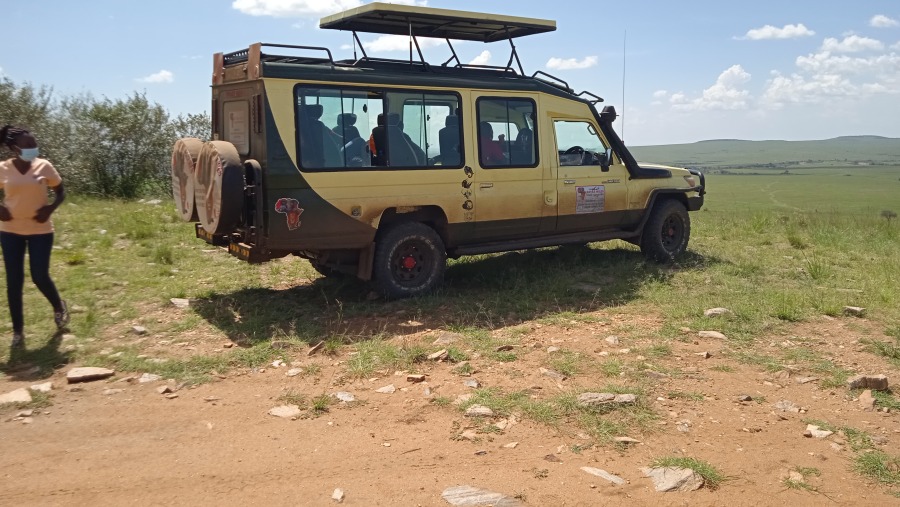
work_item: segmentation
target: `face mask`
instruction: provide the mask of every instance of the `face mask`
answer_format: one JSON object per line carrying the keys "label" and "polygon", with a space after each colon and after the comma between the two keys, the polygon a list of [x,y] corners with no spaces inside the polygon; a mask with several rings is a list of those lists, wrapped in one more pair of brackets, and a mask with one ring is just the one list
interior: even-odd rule
{"label": "face mask", "polygon": [[38,156],[39,152],[39,148],[21,148],[20,151],[19,158],[26,162],[30,162],[34,160]]}

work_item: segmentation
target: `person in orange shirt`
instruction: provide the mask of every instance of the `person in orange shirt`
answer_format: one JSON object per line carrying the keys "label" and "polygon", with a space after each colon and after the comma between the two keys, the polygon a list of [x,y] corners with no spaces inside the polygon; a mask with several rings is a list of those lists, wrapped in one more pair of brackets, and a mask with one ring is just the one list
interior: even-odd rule
{"label": "person in orange shirt", "polygon": [[[54,231],[50,216],[64,200],[65,194],[60,175],[48,160],[37,158],[39,151],[36,139],[28,130],[10,125],[0,128],[0,140],[16,157],[0,162],[0,187],[4,194],[0,210],[0,240],[6,273],[8,303],[13,325],[13,348],[24,347],[23,287],[24,283],[24,257],[27,249],[32,280],[53,307],[55,323],[58,329],[63,330],[69,321],[68,305],[61,298],[49,273],[49,267],[54,235]],[[48,202],[48,187],[54,191],[55,197],[53,204]]]}

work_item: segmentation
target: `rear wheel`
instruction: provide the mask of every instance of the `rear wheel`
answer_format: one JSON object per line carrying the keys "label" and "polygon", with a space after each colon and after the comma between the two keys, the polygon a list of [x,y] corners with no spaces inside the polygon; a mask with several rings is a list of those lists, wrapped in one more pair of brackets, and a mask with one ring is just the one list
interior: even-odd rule
{"label": "rear wheel", "polygon": [[223,234],[229,232],[240,220],[243,210],[245,177],[245,170],[237,150],[229,141],[211,141],[204,144],[198,156],[194,172],[194,181],[195,203],[199,222],[206,231],[212,234]]}
{"label": "rear wheel", "polygon": [[671,262],[678,256],[686,251],[690,235],[690,221],[687,210],[683,204],[675,200],[668,199],[655,205],[651,212],[650,217],[644,228],[640,245],[642,253],[649,259],[662,263]]}
{"label": "rear wheel", "polygon": [[373,276],[377,290],[389,298],[401,298],[421,295],[431,291],[442,282],[446,264],[446,251],[442,240],[435,230],[422,223],[411,222],[393,226],[377,241],[373,266]]}

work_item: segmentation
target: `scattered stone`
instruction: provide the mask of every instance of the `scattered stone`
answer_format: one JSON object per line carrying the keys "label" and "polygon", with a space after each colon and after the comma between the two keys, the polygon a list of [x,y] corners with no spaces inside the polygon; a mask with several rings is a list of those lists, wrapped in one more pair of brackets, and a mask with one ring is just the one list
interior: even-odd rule
{"label": "scattered stone", "polygon": [[798,484],[804,484],[805,482],[804,477],[799,471],[791,470],[788,475],[788,479],[792,482]]}
{"label": "scattered stone", "polygon": [[149,373],[143,373],[138,379],[138,383],[148,383],[158,381],[162,378],[160,375]]}
{"label": "scattered stone", "polygon": [[711,308],[704,311],[704,316],[713,318],[716,317],[720,317],[734,314],[732,311],[726,308],[720,307],[715,308]]}
{"label": "scattered stone", "polygon": [[860,394],[858,401],[863,411],[871,411],[875,409],[875,399],[872,394],[872,390],[866,390]]}
{"label": "scattered stone", "polygon": [[286,376],[291,377],[297,376],[303,372],[303,368],[291,368],[286,372]]}
{"label": "scattered stone", "polygon": [[701,357],[704,359],[708,359],[713,356],[711,354],[711,353],[707,351],[702,352],[696,353],[694,354]]}
{"label": "scattered stone", "polygon": [[620,404],[632,404],[636,402],[636,395],[627,393],[625,394],[620,394],[616,395],[613,401]]}
{"label": "scattered stone", "polygon": [[555,380],[562,381],[568,378],[563,374],[546,368],[540,367],[539,371],[541,375],[551,378]]}
{"label": "scattered stone", "polygon": [[642,468],[641,471],[654,482],[655,490],[659,492],[667,492],[676,491],[687,492],[694,491],[703,486],[704,482],[703,478],[691,469],[667,467],[662,468]]}
{"label": "scattered stone", "polygon": [[227,342],[222,344],[223,348],[229,349],[227,348],[233,348],[235,344],[232,342]]}
{"label": "scattered stone", "polygon": [[683,419],[676,422],[676,428],[679,432],[686,433],[690,432],[691,421],[687,419]]}
{"label": "scattered stone", "polygon": [[605,471],[601,469],[590,467],[585,466],[580,469],[590,474],[604,479],[617,485],[623,485],[627,482],[622,478]]}
{"label": "scattered stone", "polygon": [[389,385],[376,389],[375,392],[380,393],[387,394],[391,394],[395,392],[396,388],[393,384],[389,384]]}
{"label": "scattered stone", "polygon": [[272,408],[268,412],[268,414],[274,416],[282,418],[294,419],[298,417],[303,413],[297,405],[283,405]]}
{"label": "scattered stone", "polygon": [[166,385],[165,386],[161,386],[156,388],[156,392],[159,394],[165,394],[172,393],[174,392],[172,388],[170,386]]}
{"label": "scattered stone", "polygon": [[449,355],[449,353],[446,349],[442,349],[438,351],[429,355],[427,360],[434,361],[443,361],[447,359]]}
{"label": "scattered stone", "polygon": [[32,385],[28,388],[31,389],[29,390],[43,393],[47,393],[52,391],[54,386],[52,382],[49,381],[44,383]]}
{"label": "scattered stone", "polygon": [[345,495],[343,490],[339,488],[336,488],[333,493],[331,497],[334,501],[338,503],[342,503]]}
{"label": "scattered stone", "polygon": [[554,454],[549,454],[544,456],[544,460],[549,462],[558,463],[562,463],[562,461],[559,457]]}
{"label": "scattered stone", "polygon": [[559,347],[553,346],[549,346],[547,349],[547,353],[550,354],[552,354],[559,351],[560,349]]}
{"label": "scattered stone", "polygon": [[274,360],[271,364],[272,367],[277,368],[278,368],[285,365],[284,361],[281,359],[276,359],[278,360]]}
{"label": "scattered stone", "polygon": [[479,388],[480,386],[480,382],[474,379],[468,379],[464,381],[464,385],[467,387],[472,388]]}
{"label": "scattered stone", "polygon": [[188,308],[190,305],[190,300],[186,298],[171,298],[170,301],[174,306],[181,309]]}
{"label": "scattered stone", "polygon": [[630,348],[624,348],[617,351],[615,352],[618,354],[628,354],[632,351],[631,350]]}
{"label": "scattered stone", "polygon": [[170,393],[165,395],[165,398],[170,399],[175,399],[179,397],[180,396],[176,393]]}
{"label": "scattered stone", "polygon": [[334,396],[339,400],[346,403],[352,402],[356,400],[353,394],[347,392],[342,391],[334,393]]}
{"label": "scattered stone", "polygon": [[487,453],[487,451],[485,450],[479,450],[474,453],[474,454],[479,456],[482,455],[486,455]]}
{"label": "scattered stone", "polygon": [[515,498],[499,493],[466,485],[448,487],[442,493],[442,498],[449,504],[458,507],[524,507],[526,504]]}
{"label": "scattered stone", "polygon": [[806,429],[803,435],[808,438],[826,438],[834,433],[828,430],[823,430],[817,425],[808,424]]}
{"label": "scattered stone", "polygon": [[27,409],[29,410],[24,410],[17,413],[15,417],[30,417],[34,415],[34,410],[32,409]]}
{"label": "scattered stone", "polygon": [[481,405],[472,405],[466,409],[465,414],[468,417],[494,417],[494,411],[488,407]]}
{"label": "scattered stone", "polygon": [[472,429],[470,429],[462,432],[459,436],[459,438],[466,439],[464,440],[474,441],[478,439],[478,435],[476,431]]}
{"label": "scattered stone", "polygon": [[515,347],[512,345],[506,344],[508,345],[503,345],[496,347],[495,351],[498,352],[512,351]]}
{"label": "scattered stone", "polygon": [[864,317],[866,312],[866,308],[853,306],[844,306],[843,309],[843,314],[845,315],[857,317]]}
{"label": "scattered stone", "polygon": [[136,325],[132,326],[131,330],[134,334],[139,335],[145,335],[149,332],[148,331],[145,327]]}
{"label": "scattered stone", "polygon": [[307,352],[307,356],[311,356],[315,354],[324,347],[325,342],[324,341],[320,341],[315,345],[310,348]]}
{"label": "scattered stone", "polygon": [[437,337],[432,344],[438,346],[447,346],[452,344],[464,338],[463,336],[455,333],[447,332],[441,332]]}
{"label": "scattered stone", "polygon": [[792,402],[788,400],[782,400],[774,404],[774,407],[778,410],[785,412],[799,413],[803,411],[803,409]]}
{"label": "scattered stone", "polygon": [[214,396],[208,396],[203,399],[206,402],[212,402],[219,401],[221,398]]}
{"label": "scattered stone", "polygon": [[642,442],[638,440],[630,437],[625,436],[621,436],[619,437],[615,437],[614,440],[616,443],[629,444],[638,444]]}
{"label": "scattered stone", "polygon": [[77,367],[67,371],[67,379],[68,383],[73,383],[93,381],[108,378],[114,375],[115,371],[110,369],[95,367]]}
{"label": "scattered stone", "polygon": [[753,398],[749,395],[742,395],[737,398],[737,400],[740,402],[749,402],[753,400]]}
{"label": "scattered stone", "polygon": [[697,335],[701,338],[706,338],[724,340],[728,338],[723,333],[716,331],[712,331],[706,330],[704,331],[699,331]]}
{"label": "scattered stone", "polygon": [[612,393],[597,393],[587,392],[579,395],[577,399],[579,406],[588,407],[601,405],[613,402],[617,396]]}
{"label": "scattered stone", "polygon": [[795,379],[795,382],[799,384],[806,384],[812,382],[817,381],[820,379],[817,377],[799,377]]}
{"label": "scattered stone", "polygon": [[408,382],[418,383],[420,382],[424,382],[426,379],[426,375],[422,374],[409,374],[406,378]]}
{"label": "scattered stone", "polygon": [[506,444],[502,446],[503,448],[512,449],[516,448],[519,444],[519,442],[518,441],[514,441]]}
{"label": "scattered stone", "polygon": [[858,375],[848,380],[847,383],[849,389],[869,389],[882,391],[886,391],[888,388],[888,380],[886,376],[882,374],[878,375]]}
{"label": "scattered stone", "polygon": [[31,393],[25,388],[20,388],[2,395],[0,395],[0,405],[8,403],[30,403],[32,399]]}
{"label": "scattered stone", "polygon": [[613,346],[618,345],[619,345],[620,341],[620,339],[616,336],[609,336],[604,339],[604,341],[608,344]]}
{"label": "scattered stone", "polygon": [[118,388],[108,388],[103,391],[102,394],[108,396],[118,394],[124,392],[124,389]]}

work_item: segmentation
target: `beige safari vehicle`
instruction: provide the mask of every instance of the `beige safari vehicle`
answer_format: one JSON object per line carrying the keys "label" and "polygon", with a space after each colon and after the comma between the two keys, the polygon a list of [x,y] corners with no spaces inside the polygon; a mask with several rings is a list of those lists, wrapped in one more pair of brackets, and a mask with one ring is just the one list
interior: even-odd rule
{"label": "beige safari vehicle", "polygon": [[[257,43],[241,51],[215,55],[212,82],[212,141],[178,140],[172,155],[173,192],[181,217],[196,222],[196,236],[252,264],[292,254],[307,259],[325,276],[348,274],[370,281],[388,298],[414,296],[430,291],[441,283],[448,257],[620,239],[639,245],[644,255],[657,261],[670,261],[685,251],[690,233],[689,211],[699,210],[704,200],[704,176],[695,170],[638,164],[612,127],[617,111],[611,106],[596,108],[603,99],[589,92],[576,92],[563,81],[543,72],[524,73],[513,39],[555,31],[555,21],[420,7],[372,3],[321,19],[320,28],[351,31],[355,42],[353,59],[336,61],[328,48]],[[462,64],[451,41],[509,42],[510,54],[507,66]],[[410,59],[392,60],[369,57],[357,36],[358,32],[409,36]],[[446,39],[450,57],[442,63],[426,63],[417,40],[422,36]]]}

